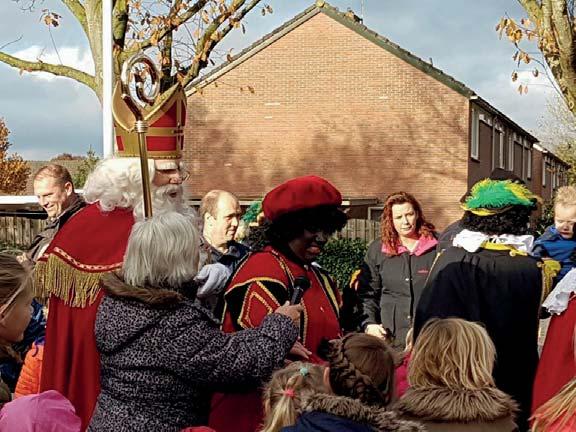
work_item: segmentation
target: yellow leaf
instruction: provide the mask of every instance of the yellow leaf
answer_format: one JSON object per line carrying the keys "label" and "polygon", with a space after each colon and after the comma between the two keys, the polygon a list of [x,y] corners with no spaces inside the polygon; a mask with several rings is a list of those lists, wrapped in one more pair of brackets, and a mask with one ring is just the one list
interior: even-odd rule
{"label": "yellow leaf", "polygon": [[210,19],[207,11],[205,10],[203,10],[201,16],[203,21],[207,24],[210,22]]}
{"label": "yellow leaf", "polygon": [[210,39],[217,42],[218,41],[219,41],[221,37],[219,32],[217,31],[215,31],[215,32],[211,34]]}
{"label": "yellow leaf", "polygon": [[520,85],[517,90],[518,90],[518,91],[521,95],[523,91],[523,85]]}

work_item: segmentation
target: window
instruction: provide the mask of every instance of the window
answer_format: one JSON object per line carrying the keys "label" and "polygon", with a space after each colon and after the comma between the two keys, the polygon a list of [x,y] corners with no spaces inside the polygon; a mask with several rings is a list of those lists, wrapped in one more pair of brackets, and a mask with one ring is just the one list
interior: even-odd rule
{"label": "window", "polygon": [[547,167],[546,158],[543,153],[542,158],[542,186],[545,187],[546,187],[547,172]]}
{"label": "window", "polygon": [[526,167],[526,177],[528,180],[532,178],[532,149],[529,142],[526,140],[524,140],[525,155]]}
{"label": "window", "polygon": [[508,170],[513,172],[514,168],[514,136],[511,132],[508,136]]}
{"label": "window", "polygon": [[500,168],[505,169],[504,143],[504,132],[501,126],[497,124],[495,128],[494,139],[494,166]]}
{"label": "window", "polygon": [[479,114],[476,108],[472,108],[471,111],[471,157],[474,159],[479,160]]}
{"label": "window", "polygon": [[528,165],[527,178],[530,179],[532,178],[532,148],[528,148],[530,149],[527,149],[528,159]]}

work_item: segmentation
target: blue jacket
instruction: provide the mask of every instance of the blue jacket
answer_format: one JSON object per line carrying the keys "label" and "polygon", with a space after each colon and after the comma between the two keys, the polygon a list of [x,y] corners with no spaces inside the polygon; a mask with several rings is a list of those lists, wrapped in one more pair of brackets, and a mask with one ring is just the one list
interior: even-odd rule
{"label": "blue jacket", "polygon": [[393,412],[380,407],[366,406],[357,400],[346,397],[324,394],[316,394],[302,402],[303,413],[299,417],[295,425],[282,428],[282,432],[421,432],[425,431],[424,427],[418,423],[412,421],[402,420]]}
{"label": "blue jacket", "polygon": [[576,264],[576,240],[572,239],[564,239],[558,232],[554,226],[550,226],[546,230],[543,235],[536,240],[533,247],[532,255],[539,258],[551,258],[557,261],[561,264],[561,269],[555,280],[555,283],[559,282]]}

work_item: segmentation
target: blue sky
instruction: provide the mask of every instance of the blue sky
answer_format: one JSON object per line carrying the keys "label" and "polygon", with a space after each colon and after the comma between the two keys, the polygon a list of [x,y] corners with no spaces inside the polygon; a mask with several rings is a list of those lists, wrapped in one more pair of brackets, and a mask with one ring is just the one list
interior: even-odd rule
{"label": "blue sky", "polygon": [[[434,65],[468,86],[523,127],[538,136],[538,120],[544,115],[546,98],[554,92],[543,78],[534,79],[528,70],[521,74],[521,79],[531,82],[528,94],[521,96],[515,91],[519,83],[511,83],[510,76],[515,65],[512,61],[513,47],[504,40],[500,40],[494,29],[500,18],[506,14],[515,18],[526,16],[516,0],[404,0],[400,2],[391,0],[364,0],[364,22],[368,27],[425,60],[432,58]],[[43,74],[20,73],[16,70],[0,63],[0,117],[4,118],[11,132],[12,149],[30,160],[48,159],[60,153],[85,154],[91,145],[101,154],[101,106],[91,90],[71,80]],[[41,54],[46,62],[55,60],[55,53],[46,27],[40,23],[41,8],[53,9],[62,15],[61,27],[51,30],[63,63],[91,72],[93,67],[87,42],[79,26],[59,0],[45,0],[33,13],[22,11],[14,1],[1,0],[0,15],[4,19],[0,31],[0,47],[21,37],[19,41],[6,46],[5,51],[34,60]],[[272,0],[265,3],[272,6],[274,13],[263,17],[256,9],[246,19],[246,35],[237,30],[228,35],[223,46],[232,48],[237,52],[311,5],[314,0]],[[334,0],[329,3],[343,10],[350,8],[360,15],[361,0]]]}

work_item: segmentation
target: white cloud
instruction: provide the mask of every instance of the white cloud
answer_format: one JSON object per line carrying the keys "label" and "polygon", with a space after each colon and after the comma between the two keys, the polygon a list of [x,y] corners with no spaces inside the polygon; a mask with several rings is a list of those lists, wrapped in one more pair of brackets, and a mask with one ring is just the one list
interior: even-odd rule
{"label": "white cloud", "polygon": [[[22,59],[30,61],[42,61],[46,63],[59,64],[63,64],[77,69],[90,74],[94,74],[94,65],[90,50],[78,47],[66,46],[58,48],[58,52],[52,50],[48,50],[38,45],[34,45],[13,54],[13,55]],[[31,75],[37,79],[46,80],[52,80],[60,78],[52,74],[40,72],[35,72]]]}

